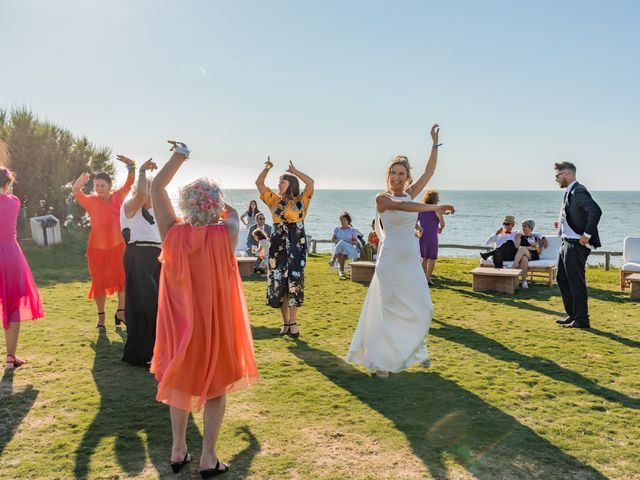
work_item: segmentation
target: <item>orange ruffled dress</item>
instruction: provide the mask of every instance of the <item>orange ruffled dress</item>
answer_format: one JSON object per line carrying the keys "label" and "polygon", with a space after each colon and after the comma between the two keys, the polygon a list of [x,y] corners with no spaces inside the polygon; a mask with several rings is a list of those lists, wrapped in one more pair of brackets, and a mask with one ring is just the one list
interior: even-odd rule
{"label": "orange ruffled dress", "polygon": [[253,352],[253,344],[244,293],[235,257],[229,241],[226,225],[197,226],[176,223],[169,231],[163,243],[161,272],[155,346],[151,369],[159,383],[156,400],[183,410],[199,411],[206,400],[218,397],[230,391],[246,388],[257,381],[258,375]]}
{"label": "orange ruffled dress", "polygon": [[79,204],[86,209],[90,217],[91,227],[86,254],[88,261],[88,266],[92,281],[91,287],[87,297],[91,299],[115,294],[125,289],[125,275],[123,261],[125,246],[121,231],[120,220],[120,210],[123,202],[129,192],[134,181],[134,175],[128,175],[126,182],[122,187],[111,194],[107,202],[95,194],[89,195],[82,193],[74,195]]}

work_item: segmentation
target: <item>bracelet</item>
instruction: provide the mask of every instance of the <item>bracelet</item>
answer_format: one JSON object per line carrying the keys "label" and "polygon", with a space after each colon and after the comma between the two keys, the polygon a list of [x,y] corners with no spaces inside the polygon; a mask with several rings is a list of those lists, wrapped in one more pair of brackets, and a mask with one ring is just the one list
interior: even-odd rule
{"label": "bracelet", "polygon": [[174,150],[175,152],[184,156],[185,156],[185,159],[189,158],[190,154],[190,151],[186,145],[182,146],[183,145],[176,145]]}
{"label": "bracelet", "polygon": [[136,162],[134,161],[132,161],[132,163],[127,165],[127,170],[128,168],[129,173],[133,173],[135,171],[136,167]]}
{"label": "bracelet", "polygon": [[438,149],[438,147],[439,147],[443,144],[441,143],[437,144],[434,144],[432,147],[432,149]]}

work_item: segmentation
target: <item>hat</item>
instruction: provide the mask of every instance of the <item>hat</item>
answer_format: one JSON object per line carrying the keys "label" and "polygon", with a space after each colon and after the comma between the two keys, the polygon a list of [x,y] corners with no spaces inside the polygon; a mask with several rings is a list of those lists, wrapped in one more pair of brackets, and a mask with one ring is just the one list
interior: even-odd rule
{"label": "hat", "polygon": [[515,224],[515,217],[511,215],[506,215],[504,218],[503,223],[506,223]]}
{"label": "hat", "polygon": [[522,225],[528,225],[531,229],[532,231],[535,227],[535,223],[533,220],[529,219],[528,219],[524,221],[523,220]]}

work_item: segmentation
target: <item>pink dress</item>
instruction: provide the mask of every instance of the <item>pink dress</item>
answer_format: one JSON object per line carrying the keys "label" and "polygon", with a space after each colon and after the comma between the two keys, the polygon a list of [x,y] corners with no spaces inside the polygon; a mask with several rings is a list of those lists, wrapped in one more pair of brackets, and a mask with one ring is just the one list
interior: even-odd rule
{"label": "pink dress", "polygon": [[44,309],[38,291],[27,262],[16,239],[16,227],[20,206],[20,200],[12,194],[0,194],[0,315],[4,329],[8,329],[10,322],[18,322],[26,320],[33,320],[44,317]]}

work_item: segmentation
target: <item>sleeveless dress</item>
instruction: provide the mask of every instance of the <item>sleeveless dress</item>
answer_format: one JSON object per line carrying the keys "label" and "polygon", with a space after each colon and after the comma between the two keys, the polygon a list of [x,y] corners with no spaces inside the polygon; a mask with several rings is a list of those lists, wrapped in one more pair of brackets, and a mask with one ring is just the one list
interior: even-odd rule
{"label": "sleeveless dress", "polygon": [[134,176],[129,174],[125,183],[120,189],[114,191],[106,201],[95,194],[87,195],[81,192],[74,195],[79,204],[85,208],[90,217],[91,227],[86,253],[89,271],[92,281],[88,296],[91,299],[115,294],[125,289],[125,275],[123,261],[125,247],[120,224],[120,209],[134,182]]}
{"label": "sleeveless dress", "polygon": [[0,316],[3,328],[8,329],[10,322],[17,322],[44,317],[44,309],[35,283],[28,264],[17,241],[16,234],[16,226],[20,208],[20,201],[16,196],[9,194],[0,194]]}
{"label": "sleeveless dress", "polygon": [[438,236],[439,220],[436,212],[431,211],[429,212],[420,212],[418,215],[418,220],[423,230],[423,234],[419,240],[421,259],[432,259],[434,260],[438,258]]}
{"label": "sleeveless dress", "polygon": [[[428,284],[421,265],[420,254],[415,235],[415,228],[417,213],[387,210],[376,217],[376,232],[381,241],[374,275],[370,284],[346,360],[363,366],[371,370],[383,370],[391,372],[398,372],[429,359],[426,342],[431,322],[433,310]],[[390,197],[395,201],[410,201],[411,197],[407,194],[401,197]],[[384,232],[379,229],[380,220],[384,226]]]}
{"label": "sleeveless dress", "polygon": [[155,344],[151,370],[158,382],[157,400],[183,410],[199,411],[207,400],[221,396],[230,391],[245,388],[257,381],[258,375],[253,352],[253,344],[245,298],[234,252],[230,245],[226,225],[194,226],[187,224],[176,224],[170,228],[163,244]]}

